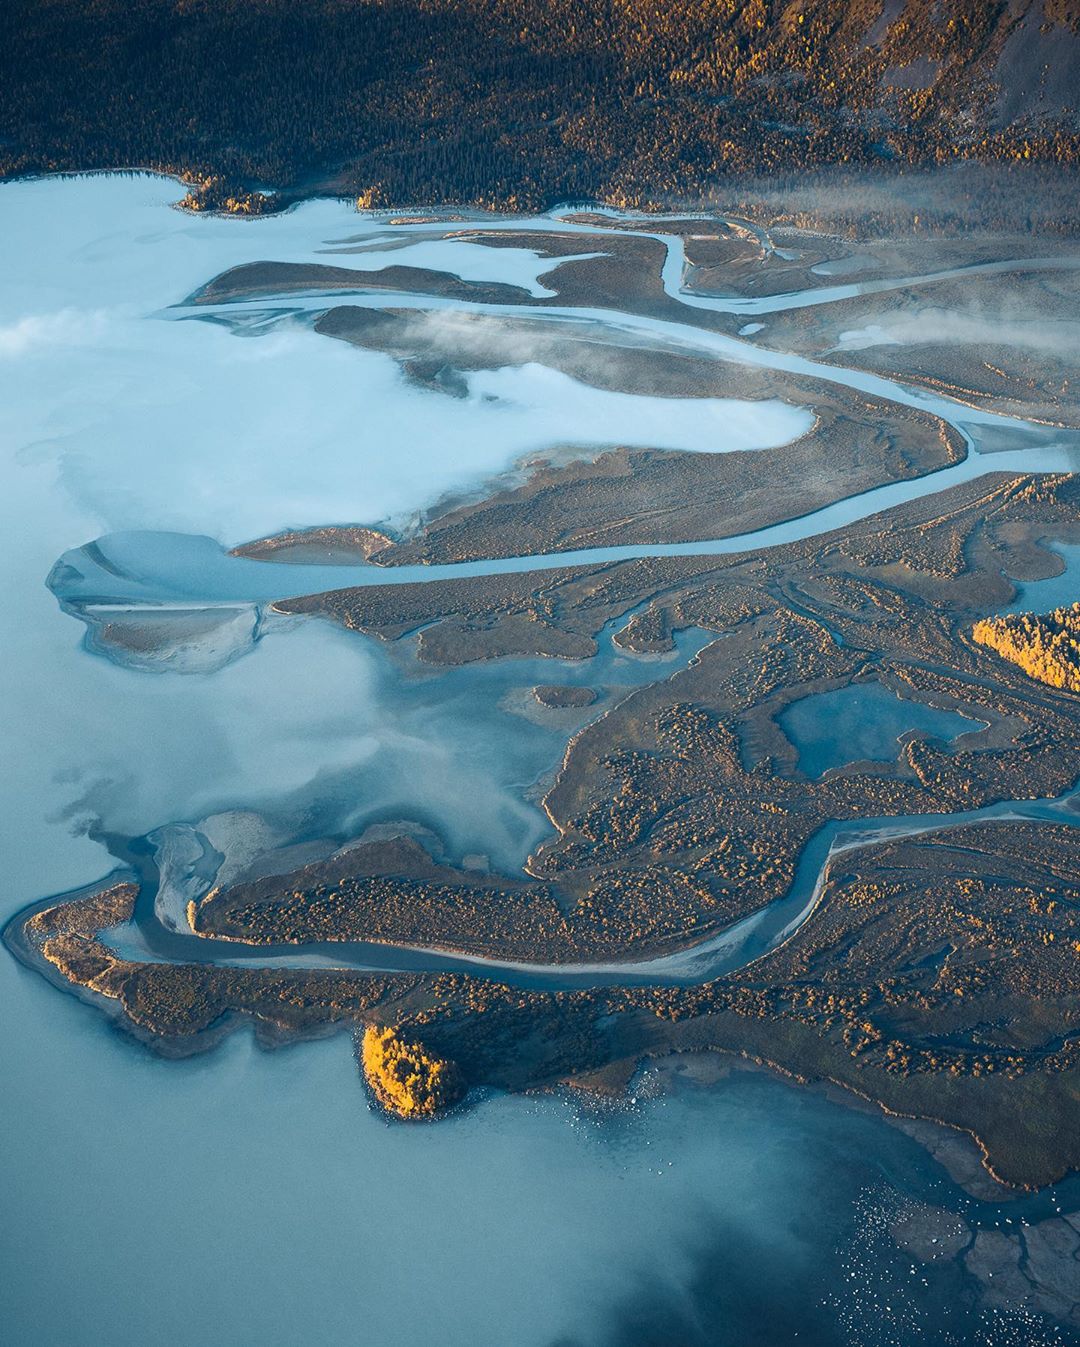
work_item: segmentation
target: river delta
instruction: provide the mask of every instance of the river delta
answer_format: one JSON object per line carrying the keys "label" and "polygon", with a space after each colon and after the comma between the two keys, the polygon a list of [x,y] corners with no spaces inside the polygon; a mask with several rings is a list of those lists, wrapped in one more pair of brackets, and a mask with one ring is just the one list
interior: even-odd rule
{"label": "river delta", "polygon": [[[642,217],[570,207],[538,218],[368,214],[325,200],[254,222],[189,216],[168,180],[118,175],[6,184],[0,359],[8,481],[3,520],[12,654],[0,674],[13,719],[5,786],[5,1070],[20,1121],[2,1172],[13,1273],[0,1296],[13,1341],[294,1343],[299,1340],[478,1343],[1064,1343],[1080,1340],[1078,804],[1080,724],[1070,680],[978,640],[978,623],[1069,608],[1080,541],[1080,412],[1072,392],[1080,250],[990,234],[876,246],[715,216]],[[131,1278],[160,1287],[154,1315],[121,1296]]]}

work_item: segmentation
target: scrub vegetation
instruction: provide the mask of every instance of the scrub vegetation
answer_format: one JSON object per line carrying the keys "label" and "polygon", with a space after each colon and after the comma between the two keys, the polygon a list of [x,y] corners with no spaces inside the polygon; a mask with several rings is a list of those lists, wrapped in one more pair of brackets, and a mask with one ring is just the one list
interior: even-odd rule
{"label": "scrub vegetation", "polygon": [[[1006,571],[1048,575],[1056,564],[1039,539],[1076,537],[1078,483],[1075,477],[985,478],[825,536],[740,556],[675,558],[515,576],[487,585],[455,581],[342,591],[289,609],[318,612],[391,638],[421,621],[453,629],[440,650],[460,661],[497,656],[532,633],[532,647],[557,655],[555,638],[587,643],[620,610],[648,648],[688,624],[722,635],[681,671],[634,692],[575,736],[544,804],[556,830],[517,877],[454,868],[404,836],[360,843],[327,860],[215,889],[192,908],[191,963],[136,962],[116,954],[101,931],[131,912],[131,886],[39,910],[8,931],[9,943],[31,964],[111,1006],[133,1032],[165,1053],[194,1052],[245,1018],[270,1042],[340,1026],[361,1032],[361,1065],[380,1104],[401,1117],[433,1117],[473,1085],[517,1090],[551,1085],[675,1050],[719,1049],[767,1061],[800,1078],[833,1080],[893,1111],[945,1122],[977,1136],[992,1172],[1011,1183],[1044,1185],[1080,1163],[1074,1121],[1080,1090],[1076,1009],[1080,999],[1075,833],[1062,822],[949,823],[949,815],[1009,799],[1060,796],[1080,775],[1080,740],[1071,693],[1039,681],[970,638],[979,613],[1004,605],[1015,591]],[[755,963],[695,985],[619,985],[618,962],[686,948],[786,894],[807,841],[830,820],[937,815],[942,827],[929,837],[884,838],[832,857],[812,913],[784,943]],[[893,762],[852,763],[809,780],[776,721],[785,707],[805,696],[867,679],[984,723],[950,744],[906,736]],[[391,973],[199,964],[198,948],[222,937],[251,946],[321,946],[345,940],[389,941],[550,964],[550,988],[514,985],[512,968]],[[607,976],[571,991],[559,982],[560,965],[597,959],[611,962]]]}
{"label": "scrub vegetation", "polygon": [[377,1100],[387,1111],[404,1120],[430,1118],[443,1111],[457,1101],[461,1093],[460,1078],[453,1064],[431,1056],[417,1043],[404,1041],[393,1028],[370,1026],[363,1033],[361,1041],[361,1061],[365,1077]]}
{"label": "scrub vegetation", "polygon": [[1058,609],[1044,616],[1029,614],[1010,615],[985,619],[976,624],[973,630],[974,639],[1020,667],[1033,678],[1054,687],[1080,693],[1080,603],[1074,603],[1071,607]]}
{"label": "scrub vegetation", "polygon": [[[1073,83],[1059,78],[1045,86],[1045,67],[1075,64],[1080,11],[1072,2],[1003,4],[974,1],[836,4],[829,0],[616,0],[313,0],[9,0],[0,31],[0,173],[144,166],[181,173],[190,181],[189,207],[254,214],[314,191],[355,195],[362,206],[466,201],[515,208],[589,197],[633,205],[704,194],[734,175],[848,164],[941,164],[960,158],[1013,163],[1073,163],[1079,144]],[[258,190],[267,184],[287,190],[279,197]]]}

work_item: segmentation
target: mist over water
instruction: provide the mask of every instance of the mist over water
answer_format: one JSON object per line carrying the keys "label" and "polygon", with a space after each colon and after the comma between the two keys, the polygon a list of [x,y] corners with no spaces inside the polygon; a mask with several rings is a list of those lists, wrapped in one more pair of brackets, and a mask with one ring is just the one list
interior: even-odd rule
{"label": "mist over water", "polygon": [[[23,455],[53,465],[62,493],[100,521],[97,533],[126,528],[155,528],[209,534],[230,545],[280,529],[342,520],[401,523],[450,492],[460,492],[503,470],[527,453],[568,444],[595,447],[620,443],[684,449],[741,449],[782,444],[811,427],[811,413],[785,404],[650,398],[593,389],[535,363],[475,374],[466,401],[410,386],[390,357],[329,342],[304,325],[279,326],[257,340],[239,341],[220,324],[169,321],[167,311],[216,273],[261,254],[288,261],[323,261],[319,239],[358,226],[342,204],[319,203],[266,221],[193,220],[166,209],[176,190],[157,180],[100,178],[13,184],[5,189],[10,251],[1,260],[0,379],[16,381],[21,396],[4,413],[13,434],[23,438]],[[497,249],[452,241],[417,244],[355,259],[365,267],[430,264],[445,252],[447,263],[475,273],[485,264],[502,280],[514,275],[530,289],[535,272],[552,264],[523,249]],[[81,198],[77,217],[59,203],[60,192]],[[37,218],[51,213],[43,240]]]}
{"label": "mist over water", "polygon": [[[542,292],[547,261],[526,250],[387,237],[387,227],[325,202],[259,222],[189,218],[167,208],[181,193],[161,179],[98,177],[0,187],[0,432],[6,488],[0,497],[7,644],[0,685],[8,722],[0,835],[5,864],[3,918],[37,897],[90,882],[112,867],[98,834],[136,835],[235,808],[257,811],[277,839],[349,832],[404,816],[435,829],[452,858],[483,852],[495,866],[517,866],[548,828],[535,792],[562,752],[566,724],[520,714],[532,684],[574,680],[614,697],[689,660],[704,638],[688,632],[667,664],[619,656],[605,633],[597,660],[578,666],[524,660],[438,674],[325,622],[273,623],[250,656],[205,674],[147,674],[87,654],[81,628],[44,585],[58,556],[117,529],[181,530],[231,544],[288,526],[411,518],[447,493],[466,491],[534,450],[621,440],[693,449],[785,443],[810,422],[807,408],[635,398],[586,388],[538,363],[474,375],[461,402],[408,385],[390,358],[346,348],[295,323],[243,341],[223,326],[159,316],[224,268],[260,258],[428,266]],[[793,1341],[863,1347],[972,1334],[976,1321],[946,1276],[913,1292],[906,1257],[888,1240],[856,1286],[846,1274],[869,1212],[886,1213],[908,1197],[971,1212],[971,1203],[919,1147],[883,1123],[758,1075],[665,1093],[640,1080],[630,1109],[592,1114],[564,1097],[494,1098],[431,1129],[387,1125],[367,1107],[347,1037],[265,1053],[243,1032],[203,1059],[166,1063],[114,1032],[103,1018],[7,958],[0,959],[0,1067],[10,1119],[0,1166],[0,1324],[12,1345],[293,1347],[296,1342],[611,1347],[616,1344]],[[1009,1210],[1049,1211],[1044,1197]]]}

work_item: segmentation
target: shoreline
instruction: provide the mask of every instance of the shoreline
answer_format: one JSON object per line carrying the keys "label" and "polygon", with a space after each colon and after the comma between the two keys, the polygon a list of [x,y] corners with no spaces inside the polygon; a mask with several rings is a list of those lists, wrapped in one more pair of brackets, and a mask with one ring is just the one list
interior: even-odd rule
{"label": "shoreline", "polygon": [[[415,198],[395,204],[362,208],[357,212],[392,223],[398,218],[428,217],[453,223],[471,223],[471,217],[519,219],[560,210],[575,211],[605,210],[648,221],[659,217],[711,219],[732,209],[722,203],[729,196],[739,203],[732,218],[754,233],[772,228],[850,242],[859,237],[846,220],[829,228],[827,210],[809,225],[780,208],[777,200],[848,182],[880,186],[898,182],[942,184],[943,178],[983,175],[1013,182],[1026,178],[1049,190],[1075,181],[1075,168],[1052,161],[1010,161],[955,158],[943,164],[880,161],[862,166],[831,164],[772,171],[741,171],[719,181],[707,194],[665,195],[646,205],[627,206],[601,196],[567,197],[558,195],[514,209],[470,199],[417,205]],[[193,185],[183,176],[195,170],[137,164],[117,164],[112,166],[20,171],[0,178],[0,186],[53,179],[140,174],[174,182],[186,191]],[[265,212],[267,217],[288,212],[312,201],[356,202],[355,192],[333,189],[331,176],[303,185],[285,187],[238,179],[234,186],[244,192],[270,191],[269,200],[288,196],[282,208]],[[955,237],[981,227],[972,219],[957,225],[951,210],[949,227],[932,228],[933,205],[915,200],[906,220],[894,222],[895,233],[874,234],[874,238],[890,238],[911,233],[913,213],[920,236],[927,239]],[[996,231],[1021,237],[1038,233],[1027,211],[1017,214],[1015,227]],[[217,210],[184,212],[223,218],[257,220],[260,216]],[[1080,240],[1080,219],[1074,226],[1059,237]],[[745,210],[756,196],[757,217]]]}
{"label": "shoreline", "polygon": [[[185,1060],[214,1050],[229,1034],[250,1030],[254,1044],[267,1052],[346,1034],[356,1038],[357,1026],[346,1021],[308,1029],[275,1029],[248,1013],[236,1012],[188,1041],[147,1033],[129,1020],[116,1000],[71,982],[56,970],[25,936],[26,919],[57,904],[55,898],[39,900],[13,915],[0,932],[0,941],[20,964],[46,979],[55,989],[100,1013],[126,1038],[166,1060]],[[898,1125],[906,1121],[928,1125],[941,1136],[955,1138],[968,1156],[977,1160],[1002,1199],[1033,1191],[1045,1191],[1012,1184],[996,1175],[986,1160],[986,1150],[975,1134],[941,1120],[897,1113],[839,1081],[808,1080],[792,1070],[752,1052],[726,1048],[688,1049],[673,1047],[658,1055],[646,1053],[638,1058],[634,1074],[651,1067],[660,1069],[701,1057],[732,1065],[732,1069],[761,1073],[792,1088],[814,1092],[841,1105]],[[73,895],[94,893],[109,884],[133,878],[135,873],[121,866],[97,882],[55,897],[71,899]],[[565,1082],[531,1087],[523,1093],[546,1093],[555,1088],[573,1095],[594,1093],[593,1089],[570,1075]],[[620,1093],[605,1096],[618,1108],[631,1106],[631,1080]],[[967,1186],[943,1161],[939,1161],[967,1194],[985,1201],[987,1191]],[[465,1098],[456,1108],[476,1106]],[[930,1145],[914,1137],[932,1155]],[[387,1112],[379,1100],[374,1101],[381,1112]]]}
{"label": "shoreline", "polygon": [[[83,931],[85,919],[79,915],[81,908],[120,889],[138,887],[136,872],[121,866],[96,883],[32,904],[10,919],[2,933],[3,944],[20,963],[84,1003],[102,1011],[116,1027],[165,1058],[181,1058],[211,1050],[236,1029],[250,1023],[258,1045],[270,1047],[331,1036],[344,1028],[356,1034],[365,1026],[395,1022],[393,1011],[388,1017],[378,996],[360,1012],[323,1019],[318,1016],[295,1022],[268,1020],[258,1006],[237,1005],[211,1017],[195,1032],[179,1028],[172,1032],[133,1021],[122,987],[96,986],[99,974],[76,974],[70,959],[82,958],[65,934],[65,923],[76,922],[72,930]],[[628,1053],[641,1066],[700,1052],[752,1061],[795,1084],[842,1092],[845,1103],[857,1098],[871,1112],[912,1123],[908,1132],[947,1167],[957,1183],[963,1178],[918,1130],[928,1125],[968,1137],[979,1153],[981,1167],[994,1182],[1011,1191],[1039,1191],[1080,1170],[1080,1165],[1049,1174],[1037,1181],[1009,1177],[1003,1173],[992,1146],[976,1124],[966,1124],[875,1096],[871,1089],[833,1074],[810,1052],[804,1065],[779,1060],[751,1037],[744,1042],[710,1041],[706,1020],[700,1021],[704,1042],[693,1020],[688,1022],[689,1036],[677,1034],[650,1043],[647,1037]],[[338,968],[299,971],[292,976],[299,986],[331,985],[334,981],[361,986],[367,981],[389,988],[396,986],[390,997],[408,1000],[425,986],[424,974]],[[464,1092],[488,1083],[516,1094],[563,1084],[590,1092],[589,1078],[598,1070],[586,1062],[570,1070],[545,1071],[540,1062],[515,1085],[465,1079]],[[117,928],[111,924],[99,931],[87,928],[80,939],[87,955],[117,972],[140,969],[154,976],[166,966],[159,962],[133,963],[101,938]],[[803,922],[819,908],[827,891],[843,881],[840,873],[833,877],[830,869],[837,858],[862,849],[850,843],[834,852],[824,866]],[[746,969],[780,954],[796,937],[801,927],[784,929],[781,942],[751,962],[721,976],[720,981],[741,980]],[[894,848],[922,835],[877,834],[862,845],[867,848]],[[207,974],[224,966],[189,962],[174,965],[178,972]],[[51,929],[67,940],[72,954],[48,953]],[[962,833],[972,824],[958,821],[933,829],[933,833]],[[53,917],[33,939],[30,934],[31,923],[40,915]],[[540,994],[550,1007],[568,994],[559,991]],[[487,989],[499,996],[514,992],[512,987],[495,982]],[[619,1057],[611,1056],[599,1066],[599,1076],[613,1068]],[[416,1046],[422,1053],[425,1040],[422,1029]],[[1007,817],[995,821],[1001,826],[1013,822]],[[452,1055],[447,1069],[457,1071]],[[630,1090],[615,1090],[628,1099]],[[464,986],[476,981],[465,975]]]}
{"label": "shoreline", "polygon": [[[995,1173],[984,1142],[975,1132],[937,1118],[894,1110],[839,1079],[811,1079],[754,1051],[724,1047],[686,1048],[674,1046],[659,1052],[642,1051],[625,1086],[615,1092],[596,1088],[574,1073],[562,1080],[526,1087],[521,1094],[561,1093],[570,1098],[595,1095],[619,1109],[634,1107],[633,1080],[641,1071],[654,1070],[661,1075],[689,1060],[714,1061],[728,1070],[758,1074],[794,1090],[811,1092],[833,1103],[899,1128],[943,1167],[962,1192],[979,1201],[1004,1201],[1042,1192],[1080,1174],[1080,1169],[1069,1171],[1036,1187],[1011,1182]],[[304,1029],[271,1026],[248,1012],[234,1012],[192,1038],[165,1038],[142,1030],[128,1018],[115,1000],[64,979],[21,935],[24,916],[33,914],[27,908],[8,921],[0,935],[0,941],[22,965],[48,980],[53,987],[99,1013],[125,1038],[167,1061],[183,1061],[215,1050],[226,1037],[249,1030],[258,1049],[268,1052],[346,1035],[356,1040],[360,1027],[350,1022],[328,1023]],[[433,1118],[437,1122],[463,1109],[481,1107],[492,1089],[472,1087],[458,1103]],[[371,1091],[370,1105],[392,1122],[402,1121]],[[693,1080],[694,1088],[711,1089],[727,1072],[721,1069],[715,1082]],[[970,1161],[977,1163],[978,1174],[971,1176]],[[676,1088],[674,1083],[662,1087],[666,1092]]]}

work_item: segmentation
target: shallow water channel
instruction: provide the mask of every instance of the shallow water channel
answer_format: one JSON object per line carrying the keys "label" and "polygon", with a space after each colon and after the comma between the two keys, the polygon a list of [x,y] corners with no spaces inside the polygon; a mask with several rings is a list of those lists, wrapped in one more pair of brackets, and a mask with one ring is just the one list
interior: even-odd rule
{"label": "shallow water channel", "polygon": [[[322,201],[258,222],[191,218],[168,208],[182,192],[161,178],[116,175],[0,185],[0,443],[7,489],[0,496],[7,643],[0,678],[7,723],[0,843],[5,860],[3,920],[35,900],[97,881],[117,863],[99,839],[120,837],[149,880],[134,925],[115,940],[138,957],[227,957],[177,927],[174,885],[203,881],[229,858],[405,818],[438,832],[453,857],[517,865],[547,826],[535,800],[575,721],[543,716],[528,699],[533,684],[577,680],[601,693],[584,717],[692,658],[705,637],[686,631],[666,663],[620,655],[604,632],[597,657],[583,666],[519,660],[431,676],[410,658],[324,623],[269,620],[269,600],[329,587],[605,561],[626,555],[731,552],[806,537],[989,470],[1063,470],[1077,465],[1072,439],[946,404],[972,446],[965,462],[927,479],[889,486],[743,539],[404,570],[268,565],[226,555],[241,540],[338,520],[409,520],[447,495],[468,492],[566,434],[565,395],[589,442],[605,443],[613,413],[652,429],[668,408],[604,400],[528,370],[508,371],[458,401],[409,386],[390,359],[321,339],[303,322],[277,321],[308,304],[284,299],[256,338],[240,340],[222,323],[175,321],[186,297],[225,268],[264,257],[313,262],[360,242],[364,266],[410,262],[544,291],[545,262],[527,249],[480,249]],[[451,1347],[633,1347],[650,1342],[891,1347],[896,1344],[1063,1342],[1046,1323],[1012,1324],[983,1306],[959,1262],[913,1265],[888,1232],[901,1205],[926,1202],[991,1230],[1080,1207],[1075,1182],[1037,1196],[971,1198],[921,1146],[880,1120],[758,1074],[738,1073],[707,1088],[645,1072],[624,1109],[595,1112],[569,1097],[491,1098],[431,1129],[389,1126],[366,1106],[346,1037],[266,1053],[238,1034],[205,1059],[162,1062],[13,959],[0,959],[0,1065],[9,1117],[0,1165],[0,1324],[11,1347],[70,1342],[81,1347],[207,1347],[444,1343]],[[701,979],[746,963],[806,917],[827,855],[891,829],[941,826],[939,818],[831,823],[806,847],[789,897],[708,943],[645,965],[570,969],[490,967],[489,974],[526,985]],[[188,673],[101,658],[72,614],[110,604],[123,611],[231,609],[193,648]],[[597,310],[584,314],[613,330],[817,376],[940,410],[942,399],[693,329]],[[466,966],[452,956],[374,946],[285,951],[228,947],[228,959],[404,967]],[[774,312],[785,303],[683,296],[681,247],[671,241],[663,279],[682,302],[740,313]],[[1074,819],[1067,801],[998,806],[979,815]],[[739,423],[746,443],[783,443],[799,420]],[[673,447],[701,448],[711,435],[682,409],[671,430]],[[874,291],[856,284],[785,297],[789,306]],[[979,456],[989,430],[1009,449]],[[526,226],[565,228],[557,214]]]}

